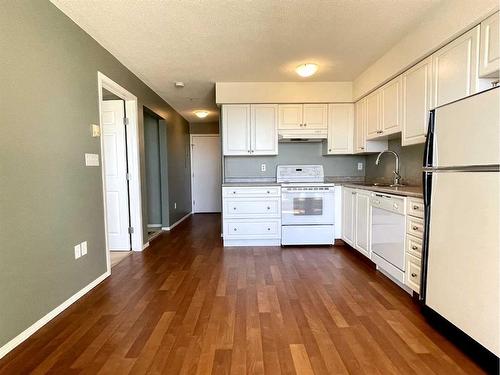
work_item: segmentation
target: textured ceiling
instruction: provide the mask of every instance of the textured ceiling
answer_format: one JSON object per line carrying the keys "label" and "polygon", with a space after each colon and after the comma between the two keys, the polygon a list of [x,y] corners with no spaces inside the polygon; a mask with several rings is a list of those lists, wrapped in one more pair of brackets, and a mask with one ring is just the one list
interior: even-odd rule
{"label": "textured ceiling", "polygon": [[[59,8],[145,82],[190,122],[212,122],[218,118],[214,95],[214,83],[218,81],[351,81],[385,52],[418,22],[439,0],[287,0],[254,0],[250,1],[204,0],[50,0]],[[317,62],[320,66],[317,75],[306,79],[298,77],[293,69],[302,62]],[[192,114],[193,109],[208,109],[214,112],[202,121]],[[174,81],[183,81],[186,87],[179,89],[174,87]]]}

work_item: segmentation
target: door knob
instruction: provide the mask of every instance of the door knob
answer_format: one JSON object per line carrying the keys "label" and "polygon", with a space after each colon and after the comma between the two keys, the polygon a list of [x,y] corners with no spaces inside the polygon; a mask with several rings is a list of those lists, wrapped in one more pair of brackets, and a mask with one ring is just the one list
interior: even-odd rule
{"label": "door knob", "polygon": [[412,277],[416,277],[418,275],[416,273],[412,273],[411,275]]}

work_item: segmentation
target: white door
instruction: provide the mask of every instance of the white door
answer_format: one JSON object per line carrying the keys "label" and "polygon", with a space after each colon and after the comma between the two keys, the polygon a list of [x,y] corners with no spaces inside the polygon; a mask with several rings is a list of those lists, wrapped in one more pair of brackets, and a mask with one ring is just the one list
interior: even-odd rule
{"label": "white door", "polygon": [[401,99],[402,95],[401,88],[401,77],[399,76],[381,88],[381,127],[384,134],[387,135],[401,131]]}
{"label": "white door", "polygon": [[250,105],[222,105],[223,145],[224,155],[250,155],[251,150],[250,139]]}
{"label": "white door", "polygon": [[369,249],[370,227],[370,192],[360,192],[358,191],[356,195],[356,201],[355,230],[355,248],[365,255],[365,256],[370,257]]}
{"label": "white door", "polygon": [[257,105],[251,105],[251,155],[278,155],[278,105],[274,104],[259,104]]}
{"label": "white door", "polygon": [[429,57],[402,74],[403,88],[403,95],[402,144],[403,146],[421,143],[425,143],[425,137],[428,124],[429,112],[432,105],[431,101],[432,57]]}
{"label": "white door", "polygon": [[433,64],[434,96],[435,106],[439,106],[470,95],[476,92],[478,76],[477,72],[480,25],[464,34],[436,52],[433,56]]}
{"label": "white door", "polygon": [[303,122],[304,128],[309,129],[327,129],[328,125],[328,104],[303,104]]}
{"label": "white door", "polygon": [[102,101],[102,117],[101,122],[102,126],[103,148],[103,162],[105,174],[106,196],[106,215],[107,221],[108,243],[110,250],[130,250],[129,218],[127,172],[126,138],[124,120],[125,114],[124,105],[124,101],[119,100]]}
{"label": "white door", "polygon": [[356,191],[352,189],[347,188],[343,188],[342,191],[342,239],[346,242],[352,246],[354,246],[354,220],[356,200]]}
{"label": "white door", "polygon": [[353,138],[354,116],[354,104],[328,104],[328,154],[349,154],[353,152]]}
{"label": "white door", "polygon": [[366,138],[368,139],[373,138],[377,136],[382,132],[381,128],[380,119],[380,91],[376,91],[376,92],[370,95],[366,99]]}
{"label": "white door", "polygon": [[285,104],[278,106],[279,110],[279,129],[295,130],[303,128],[303,104]]}
{"label": "white door", "polygon": [[220,139],[218,135],[192,135],[192,151],[191,155],[192,163],[192,193],[193,213],[221,212],[221,168]]}

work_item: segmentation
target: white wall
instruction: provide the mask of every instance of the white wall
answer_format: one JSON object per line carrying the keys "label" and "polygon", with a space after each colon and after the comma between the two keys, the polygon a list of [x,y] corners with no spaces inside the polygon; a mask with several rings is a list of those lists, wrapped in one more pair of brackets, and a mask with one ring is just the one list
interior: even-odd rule
{"label": "white wall", "polygon": [[397,75],[476,24],[498,9],[498,0],[444,0],[442,4],[432,11],[415,27],[413,31],[406,35],[385,54],[355,79],[353,86],[353,94],[355,101],[391,78]]}
{"label": "white wall", "polygon": [[327,103],[334,102],[338,103],[347,102],[352,102],[352,82],[216,82],[216,104],[246,103]]}

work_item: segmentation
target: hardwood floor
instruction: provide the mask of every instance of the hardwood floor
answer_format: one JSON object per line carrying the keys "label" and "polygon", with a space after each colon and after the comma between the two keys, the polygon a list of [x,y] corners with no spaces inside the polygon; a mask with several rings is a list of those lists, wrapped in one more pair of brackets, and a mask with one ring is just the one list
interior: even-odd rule
{"label": "hardwood floor", "polygon": [[0,361],[0,374],[128,374],[264,374],[478,374],[482,371],[448,341],[427,324],[410,296],[389,281],[351,249],[342,247],[292,248],[222,248],[219,215],[196,215],[175,228],[171,233],[164,233],[143,253],[133,253],[113,268],[112,276]]}

